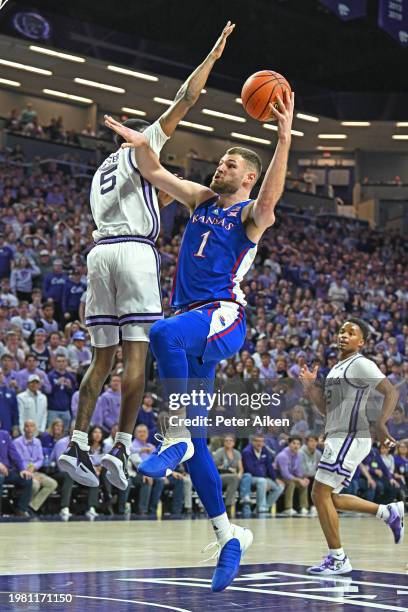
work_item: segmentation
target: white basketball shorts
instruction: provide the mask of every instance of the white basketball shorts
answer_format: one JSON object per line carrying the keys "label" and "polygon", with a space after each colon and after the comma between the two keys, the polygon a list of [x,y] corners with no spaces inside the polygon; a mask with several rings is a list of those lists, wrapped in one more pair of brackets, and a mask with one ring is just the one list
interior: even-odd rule
{"label": "white basketball shorts", "polygon": [[163,317],[160,284],[160,258],[152,241],[138,236],[118,236],[100,240],[90,252],[87,259],[88,273],[88,282],[85,312],[85,322],[90,333],[92,345],[96,347],[104,347],[119,344],[119,328],[123,340],[136,341],[148,341],[149,331],[153,323]]}
{"label": "white basketball shorts", "polygon": [[370,453],[372,442],[370,437],[356,437],[353,434],[339,438],[327,438],[325,442],[323,454],[319,462],[317,471],[314,479],[333,488],[333,493],[339,493],[343,487],[347,487],[350,483],[357,468],[366,456]]}

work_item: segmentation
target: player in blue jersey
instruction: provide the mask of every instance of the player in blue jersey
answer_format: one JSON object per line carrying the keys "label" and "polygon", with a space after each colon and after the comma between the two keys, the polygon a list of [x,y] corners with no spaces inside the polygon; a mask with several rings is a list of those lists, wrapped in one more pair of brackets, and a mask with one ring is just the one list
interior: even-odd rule
{"label": "player in blue jersey", "polygon": [[[171,301],[177,316],[154,323],[150,335],[151,348],[157,360],[159,372],[169,397],[199,390],[211,391],[217,363],[235,354],[244,342],[246,329],[243,293],[240,288],[240,283],[254,260],[258,243],[266,229],[272,226],[275,220],[274,210],[284,188],[293,116],[294,94],[279,101],[279,110],[269,105],[277,121],[278,141],[273,158],[267,170],[256,201],[250,198],[250,194],[262,170],[260,156],[246,148],[233,147],[221,158],[209,188],[187,180],[180,180],[163,168],[142,134],[132,131],[107,116],[104,123],[134,147],[138,166],[145,179],[189,208],[191,214],[181,244]],[[214,544],[218,561],[212,582],[212,591],[221,591],[229,585],[237,574],[242,555],[252,543],[252,532],[229,523],[222,495],[221,480],[207,445],[205,428],[195,427],[192,435],[183,419],[208,415],[206,402],[199,405],[191,401],[187,411],[181,406],[171,414],[171,424],[158,450],[139,466],[140,473],[156,477],[164,476],[181,462],[186,462],[193,483],[208,514],[217,538]]]}

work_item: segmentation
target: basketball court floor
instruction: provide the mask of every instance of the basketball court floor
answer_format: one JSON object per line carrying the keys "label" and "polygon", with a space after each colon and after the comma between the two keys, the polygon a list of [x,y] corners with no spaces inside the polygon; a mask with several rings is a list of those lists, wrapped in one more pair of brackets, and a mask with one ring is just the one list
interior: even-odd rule
{"label": "basketball court floor", "polygon": [[213,562],[199,563],[207,556],[200,554],[201,549],[214,539],[206,520],[121,521],[5,523],[0,525],[0,612],[50,610],[61,612],[69,611],[150,612],[159,611],[197,612],[313,611],[323,612],[388,610],[408,611],[408,545],[394,546],[391,532],[380,521],[370,517],[345,517],[341,519],[344,545],[355,569],[351,575],[330,579],[308,575],[305,569],[326,554],[317,519],[308,518],[275,518],[260,520],[236,520],[240,524],[249,527],[254,531],[254,543],[244,560],[239,576],[224,593],[212,594],[210,588]]}

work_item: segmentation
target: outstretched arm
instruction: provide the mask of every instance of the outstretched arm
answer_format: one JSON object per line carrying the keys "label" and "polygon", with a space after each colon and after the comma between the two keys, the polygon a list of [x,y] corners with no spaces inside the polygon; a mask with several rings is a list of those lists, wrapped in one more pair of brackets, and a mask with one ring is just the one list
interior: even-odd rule
{"label": "outstretched arm", "polygon": [[121,146],[126,148],[126,143],[135,148],[136,162],[142,173],[144,178],[160,190],[164,191],[178,201],[185,205],[192,211],[194,210],[197,205],[215,195],[212,190],[191,181],[179,179],[162,166],[157,156],[148,145],[146,138],[144,134],[126,127],[114,119],[110,116],[105,115],[105,125],[123,137],[127,142]]}
{"label": "outstretched arm", "polygon": [[281,196],[284,189],[288,159],[291,142],[291,128],[293,119],[294,103],[294,92],[290,97],[286,89],[284,92],[284,101],[278,96],[279,110],[270,103],[270,108],[277,120],[278,134],[278,141],[273,158],[267,170],[257,198],[253,205],[251,213],[251,219],[255,227],[251,239],[255,238],[257,242],[265,230],[274,224],[275,220],[274,210]]}
{"label": "outstretched arm", "polygon": [[192,106],[196,103],[206,82],[216,60],[220,58],[224,50],[227,39],[234,29],[236,25],[228,21],[221,34],[210,53],[206,58],[195,70],[180,88],[172,104],[159,119],[161,127],[167,136],[171,136],[178,124],[184,117]]}

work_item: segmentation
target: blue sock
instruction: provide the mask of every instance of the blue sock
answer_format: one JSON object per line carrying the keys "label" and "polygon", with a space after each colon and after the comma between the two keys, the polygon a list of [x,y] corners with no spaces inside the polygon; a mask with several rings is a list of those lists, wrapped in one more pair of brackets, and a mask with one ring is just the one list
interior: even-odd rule
{"label": "blue sock", "polygon": [[[171,393],[185,393],[189,387],[189,380],[206,380],[206,390],[211,391],[215,374],[216,362],[202,363],[200,359],[205,350],[209,328],[209,322],[204,321],[192,311],[167,319],[156,322],[152,327],[150,333],[151,349],[157,361],[160,377],[164,385],[167,396]],[[194,486],[210,518],[216,517],[227,511],[222,496],[222,482],[212,456],[207,447],[206,429],[194,430],[193,442],[195,450],[193,457],[185,464],[189,472]],[[207,406],[198,406],[193,409],[189,406],[188,414],[189,418],[196,415],[208,416]]]}
{"label": "blue sock", "polygon": [[209,517],[214,518],[226,512],[226,509],[222,494],[222,482],[212,456],[207,446],[207,442],[205,438],[193,438],[195,452],[192,458],[187,461],[186,465],[190,474],[192,482]]}

